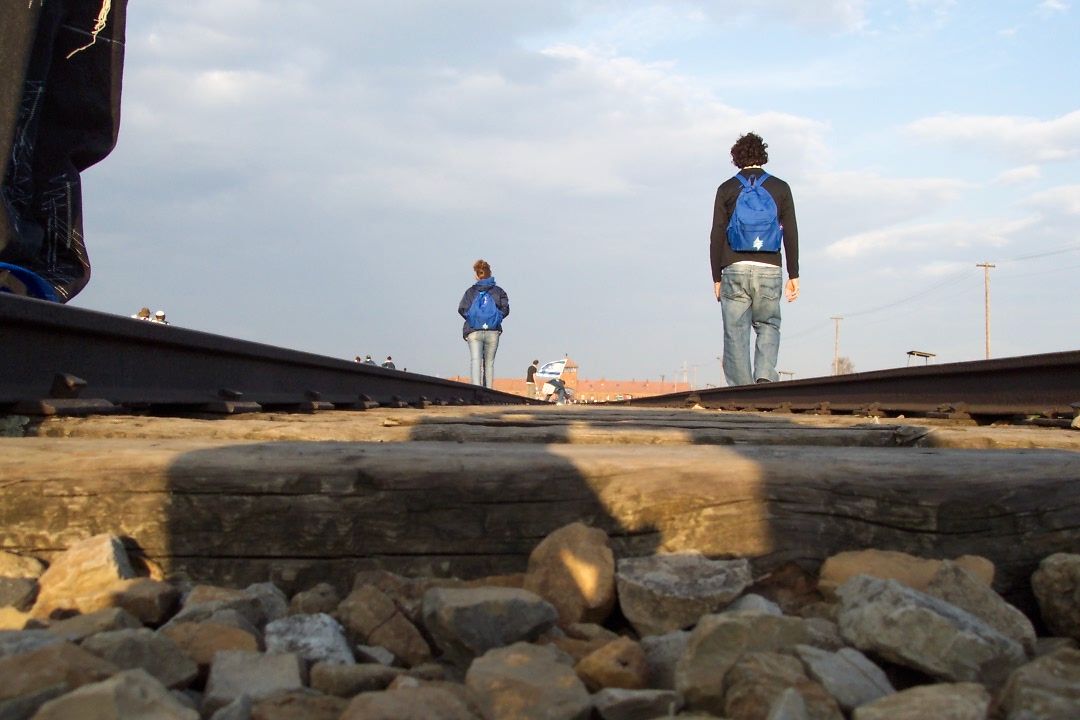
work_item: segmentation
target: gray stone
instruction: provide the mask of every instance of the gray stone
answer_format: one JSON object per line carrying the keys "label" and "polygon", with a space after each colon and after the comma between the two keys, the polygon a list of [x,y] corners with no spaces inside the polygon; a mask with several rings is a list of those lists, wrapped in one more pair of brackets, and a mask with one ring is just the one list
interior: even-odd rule
{"label": "gray stone", "polygon": [[676,666],[676,688],[684,697],[689,708],[723,715],[724,705],[725,675],[745,652],[792,652],[797,645],[813,644],[814,634],[803,619],[786,616],[779,617],[759,612],[739,612],[708,615],[702,617],[690,636],[686,651]]}
{"label": "gray stone", "polygon": [[169,688],[184,688],[198,676],[198,667],[194,661],[181,651],[180,647],[166,635],[159,635],[146,628],[102,632],[83,640],[82,648],[124,669],[141,668]]}
{"label": "gray stone", "polygon": [[735,600],[725,608],[725,612],[756,611],[779,616],[784,614],[780,606],[764,597],[754,593],[748,593],[740,597]]}
{"label": "gray stone", "polygon": [[28,611],[33,605],[38,593],[37,579],[20,577],[16,578],[0,576],[0,607],[11,607],[23,612]]}
{"label": "gray stone", "polygon": [[927,587],[927,594],[939,598],[976,616],[1004,635],[1020,643],[1030,656],[1034,651],[1036,634],[1032,623],[1021,611],[1009,604],[991,588],[962,567],[950,561],[943,561]]}
{"label": "gray stone", "polygon": [[999,710],[1006,720],[1074,720],[1080,717],[1080,650],[1065,648],[1037,659],[1017,669],[1009,678],[998,699]]}
{"label": "gray stone", "polygon": [[1025,661],[1025,652],[1020,644],[997,631],[975,616],[942,600],[912,589],[894,580],[882,580],[868,576],[855,576],[836,590],[841,600],[840,631],[844,638],[858,649],[874,653],[886,659],[948,681],[977,681],[991,683],[1003,681],[1011,671]]}
{"label": "gray stone", "polygon": [[982,685],[974,683],[955,683],[918,686],[889,695],[857,708],[853,713],[852,720],[964,720],[986,720],[991,698],[988,692]]}
{"label": "gray stone", "polygon": [[290,615],[267,624],[265,631],[265,640],[267,653],[295,653],[307,662],[328,662],[342,664],[354,664],[355,660],[343,630],[339,623],[324,612],[312,615]]}
{"label": "gray stone", "polygon": [[239,628],[261,637],[260,629],[266,624],[261,601],[254,597],[243,595],[237,597],[201,602],[185,602],[181,609],[168,621],[167,626],[187,622],[205,622],[209,621]]}
{"label": "gray stone", "polygon": [[377,663],[388,666],[394,666],[396,659],[395,654],[383,647],[358,644],[353,646],[354,654],[358,662],[368,662]]}
{"label": "gray stone", "polygon": [[795,647],[798,656],[802,661],[809,677],[821,684],[845,711],[851,710],[895,691],[884,671],[860,652],[852,648],[845,648],[832,652],[811,646],[801,645]]}
{"label": "gray stone", "polygon": [[203,701],[203,714],[210,714],[245,694],[256,700],[264,698],[279,692],[303,688],[301,659],[295,654],[262,653],[243,651],[220,651],[216,655],[211,666]]}
{"label": "gray stone", "polygon": [[329,663],[317,663],[310,669],[310,687],[326,694],[346,698],[350,698],[361,693],[386,689],[396,678],[404,673],[403,669],[372,663],[348,665]]}
{"label": "gray stone", "polygon": [[640,690],[608,688],[593,694],[593,706],[603,720],[648,720],[673,716],[682,706],[682,700],[678,693],[671,690]]}
{"label": "gray stone", "polygon": [[698,553],[678,553],[623,559],[618,562],[616,576],[619,604],[624,614],[641,636],[659,634],[689,627],[701,616],[722,609],[738,597],[752,581],[748,560],[712,561]]}
{"label": "gray stone", "polygon": [[251,720],[252,716],[253,702],[249,696],[245,695],[241,695],[230,703],[219,709],[211,716],[210,720]]}
{"label": "gray stone", "polygon": [[1080,554],[1057,553],[1043,559],[1031,579],[1031,585],[1038,602],[1043,620],[1053,634],[1071,638],[1080,641]]}
{"label": "gray stone", "polygon": [[490,649],[506,646],[519,641],[531,641],[553,626],[557,618],[557,612],[552,605],[529,591],[507,588],[482,587],[470,589],[434,588],[425,593],[423,604],[424,624],[433,639],[449,660],[463,666]]}
{"label": "gray stone", "polygon": [[345,699],[328,695],[306,688],[280,692],[265,698],[253,700],[252,717],[258,720],[339,720],[350,701]]}
{"label": "gray stone", "polygon": [[199,713],[183,705],[158,681],[142,670],[134,669],[119,673],[103,681],[86,685],[44,704],[34,716],[34,720],[70,720],[74,718],[153,718],[157,720],[199,720]]}
{"label": "gray stone", "polygon": [[266,622],[279,619],[288,615],[289,600],[285,593],[273,583],[269,582],[250,584],[243,592],[254,600],[261,609]]}
{"label": "gray stone", "polygon": [[12,655],[17,655],[35,650],[45,646],[65,642],[64,639],[43,629],[33,629],[31,630],[8,630],[0,631],[0,658]]}
{"label": "gray stone", "polygon": [[591,701],[588,691],[558,650],[550,646],[538,646],[525,643],[516,643],[510,646],[491,650],[475,660],[470,666],[465,679],[466,686],[475,693],[485,720],[587,720],[591,710]]}
{"label": "gray stone", "polygon": [[691,631],[677,630],[661,635],[653,635],[642,638],[640,644],[645,653],[648,671],[649,687],[673,691],[676,687],[676,665],[687,649]]}

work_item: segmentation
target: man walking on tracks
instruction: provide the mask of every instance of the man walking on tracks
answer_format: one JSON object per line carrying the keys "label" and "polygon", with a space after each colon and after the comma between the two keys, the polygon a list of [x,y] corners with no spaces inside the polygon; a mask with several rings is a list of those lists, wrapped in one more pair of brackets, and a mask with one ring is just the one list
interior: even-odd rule
{"label": "man walking on tracks", "polygon": [[[728,386],[777,381],[779,377],[776,367],[780,337],[780,296],[783,289],[789,303],[799,296],[798,235],[792,192],[786,182],[766,172],[762,166],[768,162],[767,144],[756,133],[746,133],[731,148],[732,162],[740,171],[718,187],[716,196],[710,241],[710,255],[715,297],[721,304],[724,329],[723,369]],[[788,280],[784,285],[782,274],[781,245],[786,256]],[[756,336],[752,368],[750,355],[751,326]]]}

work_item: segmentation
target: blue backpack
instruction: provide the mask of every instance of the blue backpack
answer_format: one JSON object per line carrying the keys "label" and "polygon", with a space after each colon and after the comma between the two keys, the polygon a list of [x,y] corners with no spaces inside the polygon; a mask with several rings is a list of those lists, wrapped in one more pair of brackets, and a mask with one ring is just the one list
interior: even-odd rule
{"label": "blue backpack", "polygon": [[748,180],[739,173],[735,176],[743,186],[737,199],[727,229],[728,243],[735,252],[779,252],[783,236],[783,231],[779,221],[776,203],[771,195],[763,186],[764,180],[770,176],[767,172],[754,179]]}
{"label": "blue backpack", "polygon": [[466,320],[470,328],[477,330],[494,330],[498,328],[503,318],[503,313],[497,308],[495,300],[491,296],[488,290],[478,290],[466,314]]}

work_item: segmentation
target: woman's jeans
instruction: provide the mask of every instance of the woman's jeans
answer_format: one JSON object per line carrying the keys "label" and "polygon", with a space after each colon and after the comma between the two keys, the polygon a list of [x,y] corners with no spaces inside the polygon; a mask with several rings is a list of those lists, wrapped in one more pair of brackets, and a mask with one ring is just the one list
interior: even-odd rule
{"label": "woman's jeans", "polygon": [[494,361],[500,338],[500,331],[494,330],[477,330],[470,333],[467,338],[470,351],[471,369],[471,384],[492,388],[494,380]]}
{"label": "woman's jeans", "polygon": [[[780,337],[780,300],[783,282],[780,267],[736,264],[724,268],[721,277],[721,300],[724,331],[723,367],[728,386],[752,384],[757,380],[777,381],[779,377],[776,367]],[[751,325],[756,335],[753,370],[750,363],[750,335]]]}

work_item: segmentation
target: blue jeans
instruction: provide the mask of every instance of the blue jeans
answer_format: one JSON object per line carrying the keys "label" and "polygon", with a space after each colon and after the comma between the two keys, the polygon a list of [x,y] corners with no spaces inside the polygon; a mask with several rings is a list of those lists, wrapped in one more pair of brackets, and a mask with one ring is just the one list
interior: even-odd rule
{"label": "blue jeans", "polygon": [[[776,368],[780,337],[780,300],[783,284],[781,267],[734,264],[723,269],[721,279],[721,299],[724,333],[723,365],[727,386],[753,384],[757,378],[776,382],[779,378]],[[756,335],[753,370],[750,363],[750,331],[752,325]]]}
{"label": "blue jeans", "polygon": [[477,330],[468,334],[467,339],[470,351],[471,369],[471,382],[475,385],[481,385],[492,389],[494,380],[494,361],[499,342],[500,332],[496,330]]}

